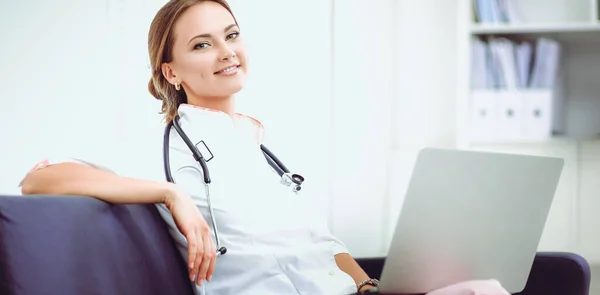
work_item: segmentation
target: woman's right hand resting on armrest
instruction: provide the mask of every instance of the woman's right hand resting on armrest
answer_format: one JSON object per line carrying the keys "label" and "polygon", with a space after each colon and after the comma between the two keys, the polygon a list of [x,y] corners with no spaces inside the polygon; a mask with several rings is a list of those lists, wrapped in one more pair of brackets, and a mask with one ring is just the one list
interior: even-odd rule
{"label": "woman's right hand resting on armrest", "polygon": [[93,197],[109,203],[122,204],[145,203],[164,203],[171,213],[180,231],[186,238],[188,245],[188,266],[190,273],[190,279],[201,285],[202,280],[209,280],[214,271],[216,259],[216,251],[209,226],[194,203],[190,195],[173,183],[165,182],[159,182],[123,177],[78,163],[60,163],[29,173],[22,182],[22,194],[31,194],[77,195]]}

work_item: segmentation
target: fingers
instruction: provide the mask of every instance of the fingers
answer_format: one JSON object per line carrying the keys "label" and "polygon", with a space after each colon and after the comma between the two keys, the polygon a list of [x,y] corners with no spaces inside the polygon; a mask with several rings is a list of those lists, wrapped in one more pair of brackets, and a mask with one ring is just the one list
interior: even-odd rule
{"label": "fingers", "polygon": [[197,269],[196,256],[197,258],[197,251],[199,247],[198,244],[195,231],[191,230],[193,231],[190,231],[187,237],[186,237],[188,245],[188,268],[190,271],[190,280],[193,281],[195,277],[196,272],[193,270]]}
{"label": "fingers", "polygon": [[195,239],[197,246],[195,253],[194,265],[193,272],[192,281],[196,280],[197,284],[201,286],[202,280],[204,277],[199,274],[200,269],[201,269],[204,258],[205,252],[205,246],[206,242],[203,239],[203,235],[198,231],[200,230],[196,230],[195,233]]}
{"label": "fingers", "polygon": [[203,280],[208,280],[208,270],[210,269],[210,265],[213,264],[216,258],[216,250],[214,250],[214,246],[210,239],[209,232],[208,230],[203,230],[202,237],[203,249],[201,265],[200,264],[197,282],[199,286]]}
{"label": "fingers", "polygon": [[[211,259],[209,267],[207,273],[207,280],[210,282],[215,269],[216,263],[216,250],[213,246],[211,251],[214,255],[215,256]],[[213,245],[212,242],[211,245]]]}

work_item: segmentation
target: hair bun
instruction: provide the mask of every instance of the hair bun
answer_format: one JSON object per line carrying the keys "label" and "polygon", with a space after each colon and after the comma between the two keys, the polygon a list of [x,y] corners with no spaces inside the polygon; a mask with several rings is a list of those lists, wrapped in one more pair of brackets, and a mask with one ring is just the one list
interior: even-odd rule
{"label": "hair bun", "polygon": [[150,78],[148,85],[148,90],[152,96],[153,96],[157,99],[163,101],[164,99],[157,90],[156,85],[155,87],[154,79],[152,78]]}

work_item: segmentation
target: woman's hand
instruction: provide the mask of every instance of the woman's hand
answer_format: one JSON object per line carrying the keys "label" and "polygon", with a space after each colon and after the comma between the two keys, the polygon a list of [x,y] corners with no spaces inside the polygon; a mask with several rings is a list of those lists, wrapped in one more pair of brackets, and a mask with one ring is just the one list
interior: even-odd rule
{"label": "woman's hand", "polygon": [[367,292],[367,293],[371,291],[368,291],[373,289],[373,290],[377,289],[377,288],[371,285],[367,285],[369,284],[365,285],[358,290],[358,292],[362,293],[363,292]]}
{"label": "woman's hand", "polygon": [[216,251],[210,228],[191,198],[187,193],[174,185],[169,196],[165,199],[165,204],[170,211],[179,230],[186,238],[188,245],[188,267],[190,271],[190,281],[196,281],[197,285],[202,285],[202,280],[210,281],[215,268],[216,258]]}

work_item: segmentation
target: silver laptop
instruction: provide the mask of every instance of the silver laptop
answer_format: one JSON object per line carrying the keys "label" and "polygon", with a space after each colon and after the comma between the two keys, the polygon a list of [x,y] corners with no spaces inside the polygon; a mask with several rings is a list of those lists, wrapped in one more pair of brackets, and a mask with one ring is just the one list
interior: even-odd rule
{"label": "silver laptop", "polygon": [[417,159],[382,273],[379,293],[413,294],[424,293],[462,281],[482,279],[496,279],[512,294],[523,290],[529,274],[555,193],[564,163],[563,159],[557,158],[428,148],[421,151]]}

